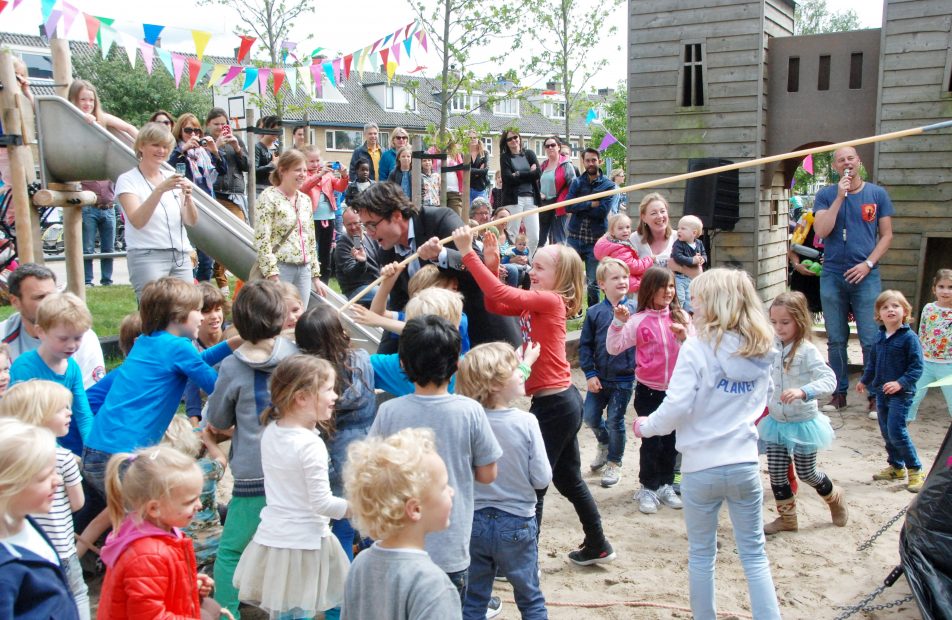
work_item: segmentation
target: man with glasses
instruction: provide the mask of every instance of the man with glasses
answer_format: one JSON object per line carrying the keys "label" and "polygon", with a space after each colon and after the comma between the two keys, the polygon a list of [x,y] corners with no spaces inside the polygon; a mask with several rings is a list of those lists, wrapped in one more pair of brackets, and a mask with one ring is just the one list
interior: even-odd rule
{"label": "man with glasses", "polygon": [[[347,234],[339,236],[334,252],[335,272],[342,293],[350,299],[379,277],[379,267],[378,256],[380,249],[376,241],[364,232],[358,213],[351,208],[346,208],[343,213],[343,225]],[[357,302],[369,308],[376,291],[376,286]]]}
{"label": "man with glasses", "polygon": [[[410,278],[423,264],[431,263],[456,277],[459,284],[459,291],[464,297],[464,312],[468,315],[470,340],[473,346],[486,342],[506,341],[516,346],[521,342],[520,332],[515,318],[496,315],[486,310],[482,292],[469,273],[464,270],[459,252],[452,246],[443,247],[438,240],[451,236],[454,229],[464,225],[459,216],[449,209],[434,207],[416,208],[398,185],[390,183],[377,183],[358,195],[350,205],[357,211],[367,234],[380,245],[379,264],[384,265],[400,261],[415,251],[420,255],[401,272],[390,294],[388,308],[402,312],[409,298],[407,287]],[[379,353],[395,353],[397,348],[397,339],[386,339],[380,344]]]}
{"label": "man with glasses", "polygon": [[377,176],[377,180],[382,181],[388,180],[391,173],[396,168],[396,154],[399,149],[409,144],[409,135],[406,129],[397,126],[392,132],[390,138],[390,148],[382,153],[380,157],[379,170]]}
{"label": "man with glasses", "polygon": [[364,143],[362,144],[353,151],[351,160],[349,166],[349,178],[357,178],[357,166],[362,161],[368,162],[370,167],[370,179],[375,181],[386,180],[386,177],[376,174],[380,167],[382,152],[379,143],[379,128],[377,124],[371,122],[364,125],[363,131]]}

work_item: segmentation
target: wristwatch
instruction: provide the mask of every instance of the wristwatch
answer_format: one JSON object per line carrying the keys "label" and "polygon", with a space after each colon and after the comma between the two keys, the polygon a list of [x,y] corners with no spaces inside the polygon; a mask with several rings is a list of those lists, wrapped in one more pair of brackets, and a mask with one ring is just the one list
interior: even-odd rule
{"label": "wristwatch", "polygon": [[875,267],[875,265],[872,261],[867,259],[867,260],[864,261],[867,267],[871,270]]}

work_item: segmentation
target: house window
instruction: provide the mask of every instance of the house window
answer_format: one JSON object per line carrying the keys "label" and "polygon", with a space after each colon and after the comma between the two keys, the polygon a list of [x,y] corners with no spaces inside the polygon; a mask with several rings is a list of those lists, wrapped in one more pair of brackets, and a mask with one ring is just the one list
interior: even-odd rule
{"label": "house window", "polygon": [[800,57],[789,57],[788,62],[788,69],[787,92],[798,92],[799,88],[799,81]]}
{"label": "house window", "polygon": [[47,55],[29,52],[22,52],[20,56],[27,68],[27,74],[29,78],[44,80],[53,80],[53,71],[51,57]]}
{"label": "house window", "polygon": [[482,138],[484,144],[487,157],[491,157],[493,154],[493,139],[488,137]]}
{"label": "house window", "polygon": [[820,91],[828,91],[830,87],[831,55],[822,55],[819,57],[818,74],[818,84],[817,89]]}
{"label": "house window", "polygon": [[579,153],[579,147],[578,142],[573,141],[569,143],[571,148],[573,158],[574,157],[577,157]]}
{"label": "house window", "polygon": [[498,101],[494,104],[493,113],[498,115],[511,116],[519,116],[520,112],[520,103],[518,100],[508,99]]}
{"label": "house window", "polygon": [[543,113],[546,117],[554,119],[565,119],[566,107],[565,102],[553,101],[546,101],[543,105]]}
{"label": "house window", "polygon": [[387,110],[393,110],[395,102],[395,90],[393,86],[386,86],[385,95],[385,106]]}
{"label": "house window", "polygon": [[680,107],[699,107],[705,104],[703,59],[704,51],[703,43],[691,43],[683,45],[683,60],[680,89]]}
{"label": "house window", "polygon": [[853,90],[862,88],[863,56],[863,52],[851,53],[850,65],[849,84],[849,89]]}
{"label": "house window", "polygon": [[535,139],[533,142],[533,149],[536,154],[540,155],[545,152],[544,145],[545,139]]}
{"label": "house window", "polygon": [[[327,150],[341,150],[352,151],[358,146],[363,143],[363,135],[362,131],[356,130],[328,130],[324,133],[326,137],[325,144]],[[381,143],[385,144],[383,138],[381,137]]]}
{"label": "house window", "polygon": [[472,111],[473,105],[475,99],[473,95],[462,93],[458,93],[451,98],[450,105],[450,112],[457,113],[467,113]]}
{"label": "house window", "polygon": [[417,111],[417,101],[416,96],[412,93],[408,91],[404,90],[406,101],[406,110],[411,111]]}

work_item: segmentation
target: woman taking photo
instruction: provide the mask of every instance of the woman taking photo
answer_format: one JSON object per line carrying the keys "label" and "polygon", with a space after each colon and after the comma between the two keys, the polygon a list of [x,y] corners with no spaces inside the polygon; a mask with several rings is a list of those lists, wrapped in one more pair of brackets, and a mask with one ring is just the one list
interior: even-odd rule
{"label": "woman taking photo", "polygon": [[[570,186],[575,177],[575,170],[569,158],[560,153],[561,141],[555,136],[544,139],[545,157],[541,165],[540,191],[543,205],[547,205],[564,200]],[[553,243],[564,243],[566,239],[566,224],[567,216],[564,207],[539,213],[540,228],[539,237],[539,245],[544,246],[549,240]]]}
{"label": "woman taking photo", "polygon": [[[518,132],[506,129],[502,132],[500,144],[500,166],[502,174],[502,206],[506,206],[514,215],[533,209],[541,204],[540,181],[541,173],[536,155],[533,151],[523,148],[521,137]],[[520,224],[525,224],[530,256],[534,255],[535,251],[539,244],[539,215],[535,214],[524,218],[511,220],[507,225],[509,236],[513,240],[518,233]]]}
{"label": "woman taking photo", "polygon": [[[176,141],[176,146],[169,158],[168,163],[178,171],[184,169],[184,176],[197,187],[212,197],[216,197],[213,188],[219,177],[227,174],[227,167],[219,152],[216,139],[205,137],[201,124],[195,114],[185,113],[177,119],[172,129],[172,134]],[[198,263],[194,276],[199,282],[212,280],[214,259],[199,249],[197,253]]]}
{"label": "woman taking photo", "polygon": [[470,187],[470,202],[479,197],[489,199],[488,184],[488,166],[485,145],[479,134],[470,131],[469,138]]}
{"label": "woman taking photo", "polygon": [[138,132],[134,147],[140,163],[134,168],[118,177],[115,192],[126,219],[125,235],[127,250],[127,264],[131,283],[138,299],[147,283],[164,276],[170,276],[192,283],[193,277],[190,256],[192,249],[184,226],[197,223],[198,212],[191,198],[191,183],[183,176],[163,168],[175,144],[175,140],[164,124],[148,123]]}
{"label": "woman taking photo", "polygon": [[320,268],[317,258],[316,240],[312,223],[312,200],[300,190],[308,176],[305,155],[296,149],[289,149],[278,158],[275,169],[270,176],[271,185],[262,192],[256,201],[254,226],[258,268],[263,276],[271,280],[289,282],[299,290],[303,302],[307,305],[312,288],[320,292]]}

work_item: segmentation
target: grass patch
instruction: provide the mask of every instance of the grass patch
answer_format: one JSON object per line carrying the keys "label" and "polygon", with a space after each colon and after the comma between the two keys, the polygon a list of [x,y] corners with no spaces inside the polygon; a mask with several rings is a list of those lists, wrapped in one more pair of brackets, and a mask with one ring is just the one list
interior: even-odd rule
{"label": "grass patch", "polygon": [[[137,305],[133,288],[129,285],[113,285],[107,287],[101,286],[86,288],[86,303],[93,318],[93,328],[98,336],[102,337],[118,335],[119,325],[123,317],[137,309]],[[0,319],[5,319],[16,311],[12,306],[0,307]]]}

